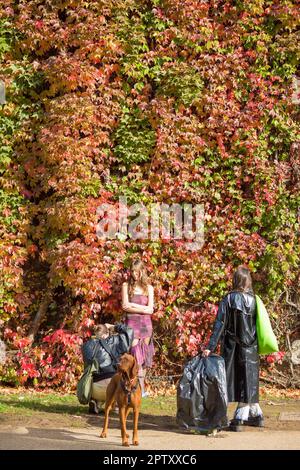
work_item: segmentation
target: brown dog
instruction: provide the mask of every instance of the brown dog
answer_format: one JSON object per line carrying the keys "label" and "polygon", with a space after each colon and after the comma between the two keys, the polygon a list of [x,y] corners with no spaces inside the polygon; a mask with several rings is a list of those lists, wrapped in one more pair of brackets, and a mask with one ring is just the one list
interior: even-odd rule
{"label": "brown dog", "polygon": [[100,438],[107,438],[107,433],[109,417],[109,413],[116,400],[118,404],[121,428],[122,444],[124,446],[129,446],[128,440],[129,436],[126,430],[126,420],[131,409],[133,409],[134,419],[134,424],[132,444],[136,446],[138,445],[138,419],[140,410],[141,398],[141,389],[138,378],[138,366],[136,360],[132,355],[126,353],[121,356],[118,367],[118,371],[112,378],[107,388],[106,394],[105,413],[105,417],[103,429]]}

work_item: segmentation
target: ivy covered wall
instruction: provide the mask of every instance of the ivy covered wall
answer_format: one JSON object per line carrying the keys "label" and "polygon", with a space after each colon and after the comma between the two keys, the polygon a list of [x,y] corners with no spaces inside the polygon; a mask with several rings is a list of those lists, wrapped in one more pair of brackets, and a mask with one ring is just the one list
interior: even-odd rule
{"label": "ivy covered wall", "polygon": [[[121,317],[120,286],[132,255],[140,252],[149,269],[155,289],[155,313],[156,371],[177,364],[207,341],[218,303],[231,286],[232,272],[241,263],[252,269],[255,289],[267,304],[282,352],[299,333],[299,199],[300,181],[299,110],[294,98],[293,78],[299,71],[299,3],[295,0],[152,0],[28,0],[3,0],[0,16],[0,78],[6,87],[6,102],[0,106],[0,218],[1,222],[0,317],[1,334],[13,354],[1,373],[5,382],[69,387],[74,385],[81,370],[80,345],[95,322]],[[141,241],[99,240],[96,233],[99,204],[109,203],[117,207],[120,196],[126,196],[129,203],[142,202],[147,207],[156,202],[203,204],[205,209],[205,243],[200,251],[190,252],[177,240]]]}

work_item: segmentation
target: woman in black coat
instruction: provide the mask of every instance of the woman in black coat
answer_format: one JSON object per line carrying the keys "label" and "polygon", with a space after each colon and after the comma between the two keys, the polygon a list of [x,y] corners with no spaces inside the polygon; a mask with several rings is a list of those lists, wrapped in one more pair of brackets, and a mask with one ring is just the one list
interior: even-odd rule
{"label": "woman in black coat", "polygon": [[215,351],[219,342],[221,343],[221,354],[224,358],[226,370],[228,395],[228,402],[239,402],[234,417],[230,424],[230,428],[235,431],[240,431],[242,424],[263,427],[263,414],[259,404],[259,360],[256,330],[256,301],[252,286],[251,272],[243,266],[239,266],[233,275],[233,289],[220,302],[212,334],[208,346],[203,354],[206,358],[210,353]]}

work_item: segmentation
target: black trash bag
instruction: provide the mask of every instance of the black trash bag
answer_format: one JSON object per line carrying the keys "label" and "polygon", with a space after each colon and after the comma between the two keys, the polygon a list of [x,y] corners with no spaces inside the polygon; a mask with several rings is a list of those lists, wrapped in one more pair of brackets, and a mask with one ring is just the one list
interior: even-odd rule
{"label": "black trash bag", "polygon": [[208,431],[214,429],[220,429],[227,426],[227,403],[228,405],[227,392],[226,375],[224,359],[216,354],[210,354],[206,359],[200,355],[195,357],[187,363],[177,389],[177,422],[179,426],[189,430]]}
{"label": "black trash bag", "polygon": [[120,323],[115,326],[116,334],[112,335],[106,339],[98,340],[100,339],[91,339],[85,342],[82,347],[82,351],[84,366],[86,367],[92,363],[95,358],[99,365],[99,370],[93,373],[93,380],[94,382],[111,377],[116,373],[118,360],[122,354],[129,352],[133,341],[134,335],[133,329],[126,326],[125,324]]}

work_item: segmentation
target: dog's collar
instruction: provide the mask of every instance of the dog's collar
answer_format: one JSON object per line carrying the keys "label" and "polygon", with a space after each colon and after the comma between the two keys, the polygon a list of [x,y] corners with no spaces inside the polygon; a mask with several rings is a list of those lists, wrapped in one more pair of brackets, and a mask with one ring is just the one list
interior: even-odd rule
{"label": "dog's collar", "polygon": [[[129,389],[125,381],[122,376],[120,383],[121,382],[122,389],[127,393],[131,393],[135,391],[136,391],[137,388],[139,384],[138,378],[136,377],[132,379],[129,380],[130,387]],[[136,381],[135,385],[133,385],[135,379]]]}
{"label": "dog's collar", "polygon": [[[132,386],[129,388],[128,389],[127,385],[124,380],[125,379],[121,378],[120,384],[123,391],[127,396],[128,406],[131,402],[131,394],[135,392],[138,389],[139,385],[139,381],[137,377],[130,379],[129,384]],[[135,380],[136,380],[136,384],[134,385],[132,385],[134,381]]]}

